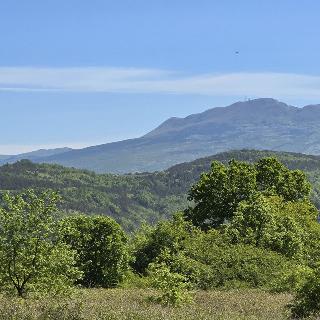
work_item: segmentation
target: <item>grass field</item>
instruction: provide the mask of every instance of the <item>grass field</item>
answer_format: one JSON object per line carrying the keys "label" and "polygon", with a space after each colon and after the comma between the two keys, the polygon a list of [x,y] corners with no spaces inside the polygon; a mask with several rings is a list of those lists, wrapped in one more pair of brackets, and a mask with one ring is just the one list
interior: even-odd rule
{"label": "grass field", "polygon": [[151,290],[135,289],[84,289],[78,291],[70,298],[50,298],[34,299],[30,298],[25,300],[0,296],[0,319],[32,320],[36,319],[73,320],[86,320],[109,319],[120,320],[181,319],[185,320],[192,319],[202,320],[209,319],[272,320],[289,319],[289,313],[286,306],[292,298],[289,294],[272,294],[257,290],[241,290],[197,292],[193,303],[179,307],[166,307],[150,302],[147,298],[157,293]]}

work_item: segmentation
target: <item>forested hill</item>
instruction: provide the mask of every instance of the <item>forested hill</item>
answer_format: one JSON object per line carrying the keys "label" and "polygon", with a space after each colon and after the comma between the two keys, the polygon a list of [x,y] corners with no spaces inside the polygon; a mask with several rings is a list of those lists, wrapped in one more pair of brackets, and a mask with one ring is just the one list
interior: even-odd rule
{"label": "forested hill", "polygon": [[197,181],[201,173],[208,170],[212,161],[217,160],[224,162],[234,159],[252,162],[260,158],[268,156],[276,156],[291,169],[301,169],[305,171],[313,185],[313,200],[320,208],[320,157],[293,153],[265,151],[243,150],[223,153],[174,166],[165,171],[159,172],[122,175],[106,174],[98,174],[88,171],[63,167],[59,165],[37,164],[24,160],[0,167],[0,190],[18,191],[26,188],[45,189],[50,188],[59,191],[64,199],[60,207],[67,213],[78,211],[90,214],[98,213],[112,216],[128,230],[132,229],[143,221],[153,223],[159,219],[169,217],[173,212],[183,209],[187,206],[187,193],[192,184]]}

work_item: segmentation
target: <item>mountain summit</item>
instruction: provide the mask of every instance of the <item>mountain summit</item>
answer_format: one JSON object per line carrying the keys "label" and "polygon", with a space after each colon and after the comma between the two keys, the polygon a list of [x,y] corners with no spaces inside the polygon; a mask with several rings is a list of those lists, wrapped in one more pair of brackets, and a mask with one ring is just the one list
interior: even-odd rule
{"label": "mountain summit", "polygon": [[116,172],[114,173],[153,171],[167,168],[172,165],[225,151],[239,149],[248,149],[286,151],[320,155],[320,105],[310,105],[302,108],[298,108],[270,98],[261,98],[242,102],[238,102],[226,107],[213,108],[201,113],[191,115],[185,118],[170,118],[155,129],[140,138],[121,141],[77,150],[73,150],[46,157],[35,159],[39,162],[58,163],[67,166],[89,169],[98,172]]}
{"label": "mountain summit", "polygon": [[270,98],[265,98],[261,99],[258,99],[235,103],[227,107],[219,107],[210,109],[202,113],[191,115],[185,118],[171,118],[166,121],[157,128],[150,132],[144,137],[153,137],[168,134],[173,134],[179,131],[184,132],[186,136],[196,134],[200,134],[212,136],[217,134],[219,130],[225,131],[229,128],[234,129],[236,125],[255,124],[271,124],[275,120],[278,122],[286,122],[288,118],[292,117],[295,112],[299,110],[298,108],[286,105],[286,104]]}

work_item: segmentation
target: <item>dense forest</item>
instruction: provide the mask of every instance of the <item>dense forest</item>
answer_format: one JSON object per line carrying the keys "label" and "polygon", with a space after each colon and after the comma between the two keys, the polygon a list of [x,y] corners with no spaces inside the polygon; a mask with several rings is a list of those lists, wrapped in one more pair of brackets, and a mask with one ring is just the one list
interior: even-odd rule
{"label": "dense forest", "polygon": [[59,191],[63,200],[59,207],[67,213],[80,212],[88,214],[101,214],[111,216],[127,230],[132,231],[144,221],[152,224],[161,219],[171,217],[174,212],[185,209],[188,205],[187,194],[190,188],[199,178],[201,173],[208,170],[212,161],[216,160],[226,163],[232,159],[243,161],[254,162],[262,157],[275,156],[291,169],[300,169],[305,172],[313,187],[312,199],[316,206],[320,208],[320,157],[301,154],[280,152],[247,150],[227,152],[185,163],[174,166],[165,171],[150,173],[140,173],[123,175],[107,174],[97,174],[89,171],[62,167],[58,165],[40,164],[35,164],[27,160],[22,160],[13,164],[3,165],[0,169],[0,190],[20,191],[29,188],[40,190],[51,189]]}

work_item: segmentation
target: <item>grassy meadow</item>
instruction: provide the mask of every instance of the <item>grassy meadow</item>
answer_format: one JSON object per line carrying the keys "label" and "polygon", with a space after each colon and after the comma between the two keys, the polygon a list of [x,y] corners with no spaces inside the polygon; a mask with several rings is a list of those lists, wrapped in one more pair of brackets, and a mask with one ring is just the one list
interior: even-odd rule
{"label": "grassy meadow", "polygon": [[194,292],[194,303],[175,307],[163,306],[150,301],[149,297],[158,294],[154,290],[144,289],[82,289],[76,291],[71,297],[55,298],[51,297],[38,299],[34,298],[24,299],[0,296],[0,319],[43,320],[47,319],[62,320],[108,320],[140,320],[195,319],[199,320],[214,319],[273,320],[289,319],[289,313],[286,306],[293,298],[288,294],[272,294],[259,290],[203,291]]}

